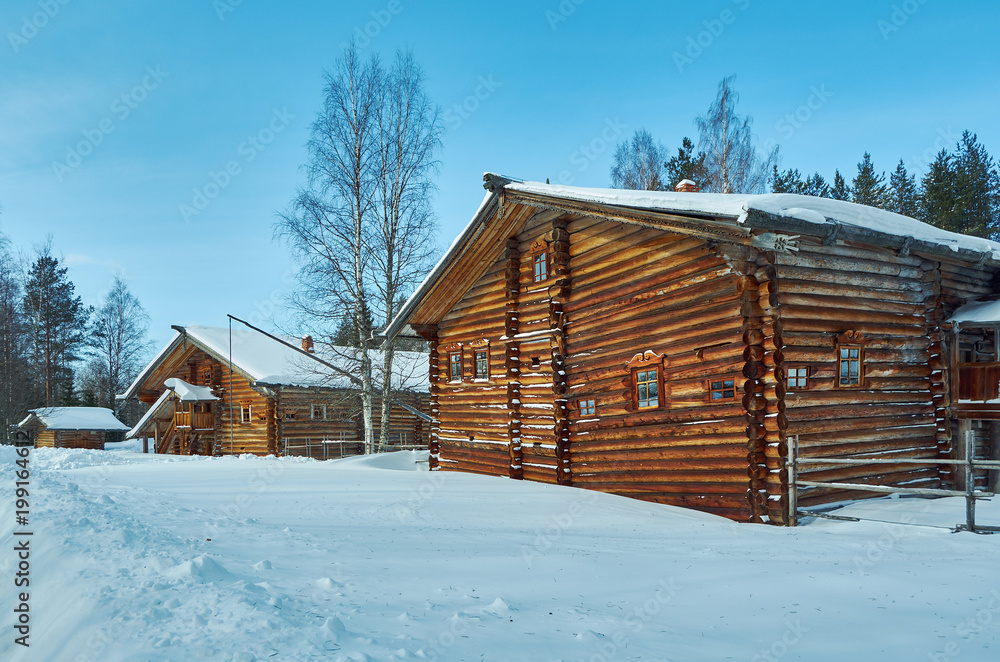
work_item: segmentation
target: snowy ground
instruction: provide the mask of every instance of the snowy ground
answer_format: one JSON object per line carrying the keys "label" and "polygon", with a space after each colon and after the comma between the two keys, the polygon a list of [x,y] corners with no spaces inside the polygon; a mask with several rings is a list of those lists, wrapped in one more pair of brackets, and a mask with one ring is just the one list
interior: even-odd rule
{"label": "snowy ground", "polygon": [[[15,645],[11,622],[16,554],[13,550],[14,448],[0,447],[2,609],[4,613],[0,657],[4,661],[223,660],[652,660],[1000,660],[1000,537],[951,532],[947,529],[886,523],[908,521],[951,527],[965,519],[962,500],[889,499],[852,505],[839,513],[884,520],[851,523],[818,520],[796,529],[736,524],[712,516],[576,489],[451,473],[428,473],[413,452],[329,462],[285,458],[180,458],[116,451],[35,450],[31,456],[31,648]],[[1000,525],[998,503],[980,504],[981,522]]]}

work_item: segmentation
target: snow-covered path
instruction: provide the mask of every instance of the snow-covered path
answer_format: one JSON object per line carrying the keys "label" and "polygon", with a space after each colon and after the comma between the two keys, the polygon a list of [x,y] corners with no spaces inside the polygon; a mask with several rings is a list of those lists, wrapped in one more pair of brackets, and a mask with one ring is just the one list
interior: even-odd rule
{"label": "snow-covered path", "polygon": [[[796,529],[734,524],[717,517],[569,488],[451,473],[427,473],[412,452],[324,463],[292,458],[180,458],[116,452],[40,450],[32,452],[31,648],[15,645],[11,623],[13,587],[13,448],[0,448],[4,584],[0,604],[5,615],[0,659],[7,660],[612,660],[996,660],[1000,654],[1000,538],[886,523],[817,521]],[[840,514],[951,526],[965,519],[962,500],[891,499],[852,505]],[[980,505],[983,523],[1000,524],[1000,506]]]}

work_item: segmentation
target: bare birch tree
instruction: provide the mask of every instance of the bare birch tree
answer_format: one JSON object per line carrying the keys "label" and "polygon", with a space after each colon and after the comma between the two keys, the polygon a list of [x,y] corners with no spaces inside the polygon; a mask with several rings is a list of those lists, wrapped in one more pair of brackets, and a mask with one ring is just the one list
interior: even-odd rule
{"label": "bare birch tree", "polygon": [[621,189],[658,191],[665,189],[665,164],[668,158],[668,154],[662,143],[653,139],[652,135],[645,129],[635,131],[630,141],[623,142],[617,146],[611,171],[612,187]]}
{"label": "bare birch tree", "polygon": [[[313,324],[358,342],[350,357],[361,381],[359,389],[364,427],[366,453],[374,449],[373,401],[376,393],[372,361],[371,319],[389,322],[401,298],[424,273],[430,251],[431,215],[429,205],[434,151],[440,143],[441,128],[437,110],[422,91],[422,74],[410,54],[400,54],[387,72],[376,55],[363,63],[354,44],[346,48],[334,71],[326,73],[325,104],[312,128],[309,144],[308,183],[281,217],[276,232],[287,239],[299,257],[301,291],[292,299],[293,307]],[[381,442],[387,441],[391,378],[382,377]],[[388,350],[380,368],[383,375],[392,375],[393,350]],[[354,333],[343,334],[344,319],[354,326]]]}
{"label": "bare birch tree", "polygon": [[149,317],[141,303],[129,290],[123,278],[117,275],[110,290],[90,325],[88,343],[91,349],[91,357],[81,379],[84,390],[93,394],[97,404],[114,409],[116,405],[115,395],[125,390],[143,367],[150,345],[146,338],[149,325]]}
{"label": "bare birch tree", "polygon": [[760,156],[754,143],[751,116],[742,117],[735,112],[738,95],[731,87],[734,75],[723,79],[720,83],[717,97],[704,116],[696,118],[695,123],[699,131],[699,149],[707,155],[704,163],[706,180],[702,185],[703,190],[725,193],[760,193],[765,191],[770,176],[778,157],[778,147],[773,148],[767,155]]}
{"label": "bare birch tree", "polygon": [[[434,188],[431,177],[437,166],[434,153],[440,147],[442,130],[439,111],[423,90],[423,74],[410,52],[400,52],[384,79],[379,119],[376,195],[377,200],[372,239],[371,280],[374,290],[373,305],[383,328],[388,326],[406,295],[420,282],[429,268],[433,250],[432,236],[434,225],[430,201]],[[381,401],[379,445],[384,448],[388,441],[396,344],[394,339],[385,344],[382,356]]]}

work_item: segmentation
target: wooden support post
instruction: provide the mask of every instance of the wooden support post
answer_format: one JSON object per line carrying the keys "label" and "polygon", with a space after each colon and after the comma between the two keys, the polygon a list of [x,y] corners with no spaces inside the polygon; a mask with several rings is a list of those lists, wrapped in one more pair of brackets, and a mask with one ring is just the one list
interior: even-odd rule
{"label": "wooden support post", "polygon": [[965,479],[966,509],[967,527],[969,531],[975,532],[975,488],[974,467],[973,463],[975,454],[975,432],[971,427],[966,430],[964,439],[965,457],[966,462],[964,475]]}

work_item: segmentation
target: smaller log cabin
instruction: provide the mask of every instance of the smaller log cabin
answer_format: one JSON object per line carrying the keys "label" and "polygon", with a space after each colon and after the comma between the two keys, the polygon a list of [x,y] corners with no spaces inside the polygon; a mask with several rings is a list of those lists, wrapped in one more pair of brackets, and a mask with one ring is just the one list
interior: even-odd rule
{"label": "smaller log cabin", "polygon": [[[998,296],[1000,243],[948,232],[906,217],[852,203],[798,195],[728,195],[699,193],[690,181],[678,193],[591,189],[516,181],[487,174],[487,196],[470,223],[385,332],[390,338],[407,324],[431,344],[431,467],[563,484],[703,510],[741,521],[795,524],[793,502],[802,507],[873,495],[844,485],[953,490],[958,481],[952,466],[933,459],[960,459],[955,436],[976,429],[983,456],[996,455],[1000,409],[1000,305],[987,320],[952,317],[961,306]],[[789,458],[799,461],[798,479],[790,476]],[[839,457],[856,464],[821,463]]]}
{"label": "smaller log cabin", "polygon": [[[150,407],[126,437],[152,441],[155,453],[214,455],[249,453],[259,455],[295,455],[327,459],[362,453],[364,436],[358,393],[349,376],[352,363],[345,351],[332,348],[318,352],[312,338],[271,337],[256,330],[174,325],[176,334],[118,399],[136,398]],[[425,369],[427,354],[397,351],[393,379],[396,397],[390,415],[389,449],[426,446],[426,412],[429,398]],[[341,373],[334,373],[309,355],[341,367]],[[380,402],[377,397],[373,405],[377,440]]]}
{"label": "smaller log cabin", "polygon": [[117,419],[112,410],[100,407],[51,407],[31,410],[27,416],[18,426],[32,435],[35,447],[92,449],[103,450],[107,432],[125,432],[129,427]]}

